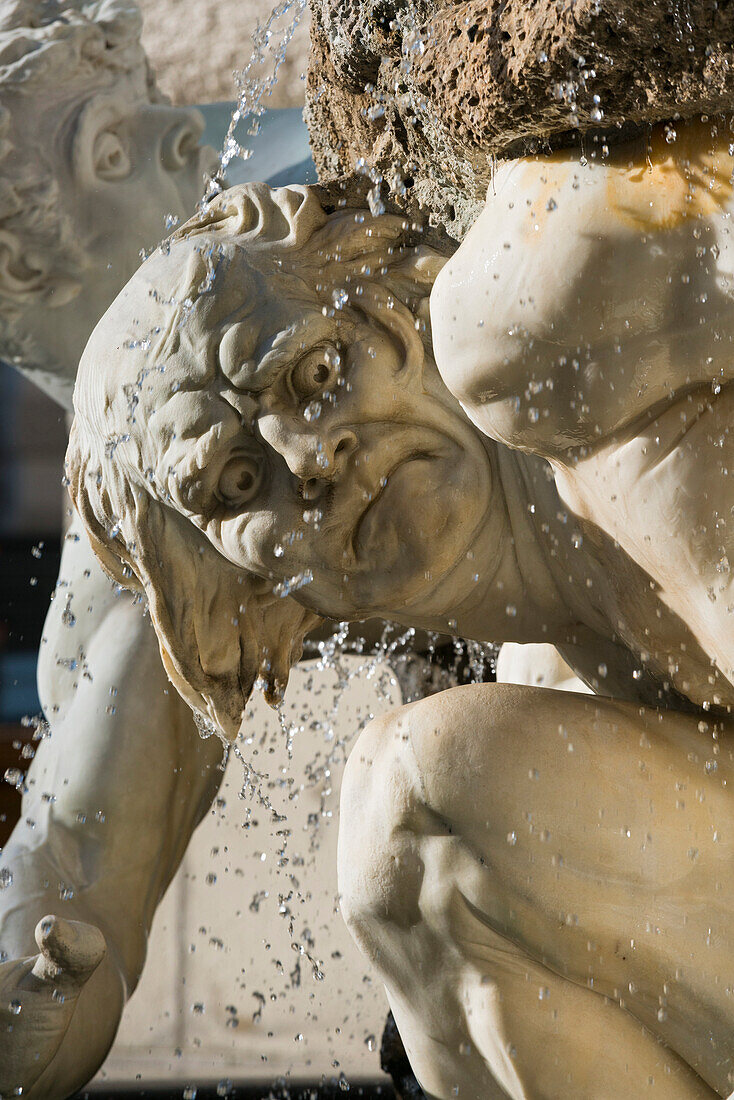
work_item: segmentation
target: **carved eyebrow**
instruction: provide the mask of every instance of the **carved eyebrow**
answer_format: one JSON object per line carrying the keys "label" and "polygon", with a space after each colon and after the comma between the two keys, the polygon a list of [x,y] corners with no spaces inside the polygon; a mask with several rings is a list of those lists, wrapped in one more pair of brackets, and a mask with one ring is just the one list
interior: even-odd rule
{"label": "carved eyebrow", "polygon": [[[262,337],[253,348],[253,342],[247,340],[249,353],[234,369],[223,361],[220,353],[220,364],[223,372],[236,389],[257,392],[263,390],[278,380],[284,371],[310,349],[335,337],[334,324],[330,319],[314,312],[304,316],[287,327]],[[233,331],[229,328],[220,341],[220,348],[228,332]]]}
{"label": "carved eyebrow", "polygon": [[240,415],[243,425],[251,427],[258,410],[258,403],[250,394],[243,390],[230,387],[222,390],[220,396],[225,401]]}
{"label": "carved eyebrow", "polygon": [[264,388],[277,380],[286,368],[296,361],[312,346],[318,342],[318,336],[304,328],[297,333],[291,330],[279,333],[270,341],[266,343],[267,349],[258,355],[254,375],[258,388]]}

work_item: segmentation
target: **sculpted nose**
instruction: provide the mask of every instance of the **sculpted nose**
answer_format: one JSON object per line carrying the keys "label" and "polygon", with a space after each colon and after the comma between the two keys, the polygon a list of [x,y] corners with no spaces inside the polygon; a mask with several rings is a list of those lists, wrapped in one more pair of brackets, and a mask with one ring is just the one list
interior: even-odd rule
{"label": "sculpted nose", "polygon": [[357,448],[357,438],[354,432],[346,428],[337,428],[330,432],[323,443],[322,460],[322,467],[326,472],[326,476],[332,479],[342,476],[349,462],[350,458],[355,452]]}
{"label": "sculpted nose", "polygon": [[334,481],[342,475],[350,457],[356,449],[357,441],[353,432],[346,430],[338,430],[325,436],[313,435],[301,435],[290,440],[284,456],[292,473],[304,481],[320,480],[327,481]]}
{"label": "sculpted nose", "polygon": [[271,416],[260,418],[260,431],[266,442],[282,455],[291,473],[302,481],[332,481],[342,476],[358,444],[356,433],[345,427],[335,426],[321,431],[315,430],[303,431],[303,423]]}

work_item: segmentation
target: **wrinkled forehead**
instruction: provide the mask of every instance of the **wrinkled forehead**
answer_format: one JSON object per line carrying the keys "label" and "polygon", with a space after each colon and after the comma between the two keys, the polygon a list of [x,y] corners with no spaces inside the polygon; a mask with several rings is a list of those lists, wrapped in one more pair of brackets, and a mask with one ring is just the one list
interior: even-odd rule
{"label": "wrinkled forehead", "polygon": [[[203,430],[223,416],[222,401],[237,407],[236,392],[256,399],[303,350],[334,335],[335,321],[324,314],[315,289],[297,275],[280,269],[276,257],[254,259],[235,243],[199,236],[157,251],[134,275],[96,327],[80,364],[75,404],[109,434],[141,434],[144,428],[161,443],[176,431],[179,436]],[[247,408],[239,402],[240,419]],[[152,417],[156,417],[157,430],[152,432]]]}
{"label": "wrinkled forehead", "polygon": [[156,256],[143,272],[147,284],[141,288],[150,302],[168,311],[167,323],[160,327],[155,357],[176,360],[188,378],[204,376],[253,394],[265,390],[299,351],[329,336],[335,329],[334,321],[323,313],[316,287],[303,277],[285,268],[277,252],[261,249],[253,254],[235,240],[222,243],[215,238],[197,237],[193,240],[173,243],[169,255]]}

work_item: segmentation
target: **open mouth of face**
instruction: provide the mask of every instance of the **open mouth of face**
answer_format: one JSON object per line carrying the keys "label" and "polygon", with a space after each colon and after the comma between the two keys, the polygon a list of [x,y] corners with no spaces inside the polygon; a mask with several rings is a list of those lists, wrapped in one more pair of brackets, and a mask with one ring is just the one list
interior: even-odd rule
{"label": "open mouth of face", "polygon": [[402,458],[382,477],[354,526],[350,545],[353,564],[374,568],[387,568],[409,550],[408,535],[414,520],[415,514],[420,508],[425,488],[432,485],[434,493],[438,490],[438,480],[434,475],[435,464],[448,457],[444,452],[428,451],[415,452]]}

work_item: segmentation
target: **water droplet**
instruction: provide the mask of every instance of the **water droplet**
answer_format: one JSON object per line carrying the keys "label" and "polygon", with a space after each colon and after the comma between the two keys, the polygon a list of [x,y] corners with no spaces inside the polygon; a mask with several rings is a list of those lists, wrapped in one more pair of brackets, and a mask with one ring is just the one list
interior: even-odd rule
{"label": "water droplet", "polygon": [[367,200],[370,211],[373,216],[377,217],[385,213],[385,205],[380,195],[379,187],[375,186],[368,191],[367,196]]}
{"label": "water droplet", "polygon": [[285,598],[293,592],[309,584],[313,581],[313,573],[309,568],[300,573],[296,574],[275,585],[273,589],[273,594],[281,598]]}

